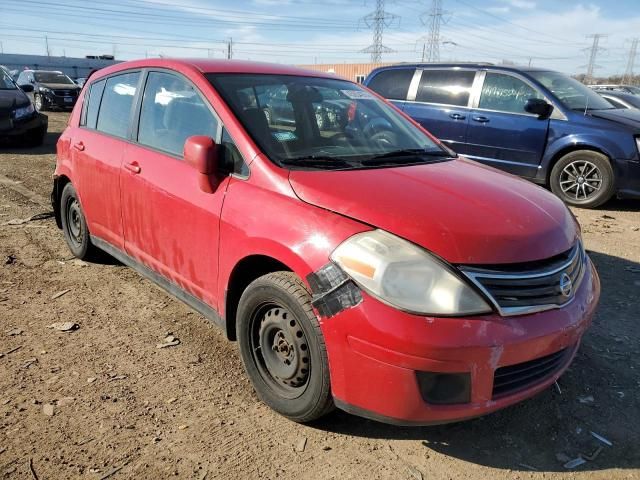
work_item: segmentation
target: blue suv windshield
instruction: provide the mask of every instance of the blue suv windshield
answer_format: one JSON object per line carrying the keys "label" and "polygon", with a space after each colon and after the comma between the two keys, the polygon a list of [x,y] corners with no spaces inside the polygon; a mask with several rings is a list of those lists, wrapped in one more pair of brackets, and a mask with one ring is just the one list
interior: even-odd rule
{"label": "blue suv windshield", "polygon": [[551,71],[532,71],[527,73],[539,82],[555,95],[555,97],[567,108],[580,111],[597,110],[609,110],[615,108],[597,93],[580,82],[572,78],[560,73]]}

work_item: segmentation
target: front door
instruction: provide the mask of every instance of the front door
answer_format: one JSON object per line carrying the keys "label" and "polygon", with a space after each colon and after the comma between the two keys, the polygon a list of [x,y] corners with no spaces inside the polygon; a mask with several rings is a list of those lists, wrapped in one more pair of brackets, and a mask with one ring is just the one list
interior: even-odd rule
{"label": "front door", "polygon": [[125,149],[121,179],[125,248],[128,255],[161,274],[174,284],[213,307],[217,308],[215,297],[217,283],[220,212],[228,179],[223,180],[214,193],[205,193],[199,189],[196,172],[182,159],[185,140],[192,135],[205,135],[219,139],[219,122],[206,101],[187,79],[179,75],[162,71],[150,71],[147,77],[140,109],[139,125],[133,142]]}
{"label": "front door", "polygon": [[532,178],[536,176],[546,144],[549,125],[549,118],[541,119],[537,116],[526,112],[524,108],[529,98],[544,98],[541,93],[523,80],[509,74],[493,72],[486,72],[477,107],[470,112],[470,116],[466,141],[468,149],[466,153],[468,157],[521,176]]}

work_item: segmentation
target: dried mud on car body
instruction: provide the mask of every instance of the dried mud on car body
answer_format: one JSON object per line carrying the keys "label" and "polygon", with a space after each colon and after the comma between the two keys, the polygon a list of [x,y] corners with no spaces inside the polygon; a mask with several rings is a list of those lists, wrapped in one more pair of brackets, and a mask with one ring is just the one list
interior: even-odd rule
{"label": "dried mud on car body", "polygon": [[[289,422],[258,402],[243,372],[236,347],[215,326],[114,260],[87,264],[72,259],[52,218],[0,226],[0,478],[31,478],[30,463],[39,478],[100,478],[112,472],[111,478],[157,479],[172,476],[179,478],[391,479],[406,478],[455,479],[567,478],[598,479],[640,478],[638,373],[640,366],[638,295],[640,288],[640,202],[612,202],[602,211],[574,210],[583,226],[585,241],[602,278],[603,294],[598,314],[570,370],[560,380],[561,393],[553,388],[524,403],[478,420],[436,427],[397,428],[338,413],[310,427]],[[0,150],[0,174],[21,187],[0,182],[0,224],[51,210],[37,201],[48,198],[55,159],[55,134],[63,129],[68,114],[50,113],[50,133],[43,148]],[[591,454],[602,445],[598,458],[570,471],[564,468],[565,459]],[[61,322],[74,322],[80,327],[66,333],[47,326]],[[180,340],[179,345],[156,349],[170,334]],[[613,442],[609,448],[591,436],[592,430]],[[24,191],[38,194],[29,201]]]}

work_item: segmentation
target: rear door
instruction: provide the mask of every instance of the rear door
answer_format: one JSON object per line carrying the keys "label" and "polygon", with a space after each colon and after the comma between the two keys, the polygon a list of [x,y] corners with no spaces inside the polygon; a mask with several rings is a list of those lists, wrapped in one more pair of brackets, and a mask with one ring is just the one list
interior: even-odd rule
{"label": "rear door", "polygon": [[523,109],[530,98],[545,98],[542,94],[524,78],[507,72],[488,71],[480,73],[483,79],[476,107],[471,111],[467,137],[468,149],[466,156],[518,175],[532,178],[536,176],[546,144],[550,118],[541,119],[536,115],[528,113]]}
{"label": "rear door", "polygon": [[214,193],[206,193],[199,189],[196,171],[183,160],[184,142],[192,135],[206,135],[220,143],[221,124],[207,101],[188,79],[174,72],[163,70],[148,72],[145,82],[144,93],[138,106],[139,116],[138,124],[125,151],[121,179],[125,246],[126,254],[161,274],[175,285],[213,307],[217,307],[215,296],[217,284],[220,213],[229,177],[221,181]]}
{"label": "rear door", "polygon": [[92,83],[86,94],[79,127],[72,132],[71,145],[71,156],[75,175],[74,184],[78,192],[91,233],[118,248],[123,249],[123,234],[120,189],[120,173],[123,154],[130,128],[133,102],[140,77],[140,71],[122,73]]}
{"label": "rear door", "polygon": [[457,152],[463,154],[467,153],[466,141],[467,127],[469,120],[469,107],[476,71],[472,69],[451,68],[447,69],[426,69],[420,72],[419,82],[416,82],[415,90],[410,90],[404,111],[430,132]]}
{"label": "rear door", "polygon": [[368,81],[366,86],[385,98],[391,101],[393,104],[402,109],[404,108],[410,88],[416,74],[416,69],[412,67],[402,67],[400,68],[391,68],[382,70],[377,73]]}

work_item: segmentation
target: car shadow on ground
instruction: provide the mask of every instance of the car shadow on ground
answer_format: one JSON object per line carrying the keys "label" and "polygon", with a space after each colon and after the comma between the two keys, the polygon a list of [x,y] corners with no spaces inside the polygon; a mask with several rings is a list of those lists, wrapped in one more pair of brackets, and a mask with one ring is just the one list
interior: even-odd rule
{"label": "car shadow on ground", "polygon": [[[598,269],[603,284],[601,302],[594,323],[584,338],[580,349],[571,367],[559,380],[559,388],[553,386],[532,399],[478,419],[447,425],[424,427],[395,427],[338,412],[313,427],[346,435],[383,439],[415,440],[421,442],[426,456],[434,451],[480,465],[509,470],[568,471],[563,464],[581,455],[591,456],[601,448],[596,458],[576,468],[581,471],[640,467],[640,433],[636,427],[640,416],[640,402],[635,393],[640,385],[637,374],[640,364],[637,338],[639,331],[636,297],[640,287],[640,264],[600,253],[590,253]],[[592,431],[611,441],[614,446],[608,446],[591,435]]]}
{"label": "car shadow on ground", "polygon": [[56,153],[56,142],[60,136],[60,132],[48,132],[45,137],[42,145],[37,147],[32,147],[21,145],[18,140],[14,139],[4,140],[0,141],[0,154],[25,155],[31,156],[36,155],[48,155]]}

